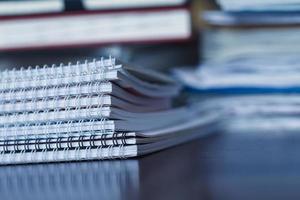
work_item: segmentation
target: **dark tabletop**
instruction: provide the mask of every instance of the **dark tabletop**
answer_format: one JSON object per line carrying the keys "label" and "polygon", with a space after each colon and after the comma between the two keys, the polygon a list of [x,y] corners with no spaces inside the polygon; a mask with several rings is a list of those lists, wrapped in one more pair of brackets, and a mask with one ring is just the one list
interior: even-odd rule
{"label": "dark tabletop", "polygon": [[249,133],[218,133],[166,150],[136,159],[71,163],[8,166],[0,168],[0,191],[1,199],[113,199],[225,199],[299,199],[300,195],[300,161],[299,152],[300,136],[296,134],[284,133],[269,134]]}

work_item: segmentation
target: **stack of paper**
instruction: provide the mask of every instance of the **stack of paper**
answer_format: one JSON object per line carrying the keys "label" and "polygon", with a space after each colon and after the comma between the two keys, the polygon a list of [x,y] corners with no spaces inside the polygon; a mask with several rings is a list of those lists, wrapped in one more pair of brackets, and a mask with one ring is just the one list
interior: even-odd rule
{"label": "stack of paper", "polygon": [[300,16],[299,12],[300,8],[300,0],[256,0],[252,1],[246,0],[217,0],[217,2],[221,8],[221,11],[209,11],[205,12],[203,16],[206,21],[210,24],[221,26],[254,26],[258,25],[262,26],[287,25],[299,25],[300,21]]}
{"label": "stack of paper", "polygon": [[253,1],[245,0],[217,0],[217,2],[224,10],[237,11],[243,10],[246,11],[251,11],[272,10],[280,10],[278,11],[285,10],[289,10],[287,11],[294,10],[299,10],[300,8],[300,1],[298,0],[262,0],[251,0]]}
{"label": "stack of paper", "polygon": [[176,76],[185,84],[187,88],[204,96],[216,97],[202,103],[202,107],[218,108],[223,115],[227,130],[235,132],[266,132],[299,131],[299,114],[300,70],[299,53],[300,55],[299,36],[300,30],[298,26],[286,26],[293,24],[299,24],[299,12],[290,10],[298,9],[300,1],[269,1],[219,0],[222,10],[205,13],[204,18],[210,26],[203,32],[202,47],[202,58],[200,66],[195,69],[175,69]]}
{"label": "stack of paper", "polygon": [[[104,159],[134,157],[169,147],[192,139],[209,132],[211,128],[210,124],[215,123],[218,114],[204,115],[200,118],[196,117],[206,112],[199,109],[184,107],[172,109],[172,98],[177,97],[181,87],[171,79],[159,73],[150,70],[134,68],[116,61],[115,59],[111,58],[74,65],[45,67],[41,68],[14,70],[1,72],[0,85],[0,164],[65,161],[79,160]],[[193,130],[197,127],[203,129]]]}
{"label": "stack of paper", "polygon": [[297,45],[300,41],[297,37],[299,31],[300,33],[300,28],[253,28],[251,29],[230,29],[208,30],[204,32],[203,47],[203,64],[196,70],[178,70],[176,74],[185,82],[188,87],[202,91],[213,92],[239,93],[286,92],[300,92],[300,66],[298,56],[300,52],[299,46]]}
{"label": "stack of paper", "polygon": [[[220,95],[202,101],[198,106],[214,112],[218,112],[223,118],[223,132],[237,133],[239,134],[243,133],[260,134],[260,135],[267,134],[264,136],[276,135],[280,136],[286,133],[298,133],[300,129],[300,121],[299,117],[300,111],[299,107],[300,105],[300,94],[279,94],[255,94],[233,95]],[[196,101],[200,101],[198,97]]]}

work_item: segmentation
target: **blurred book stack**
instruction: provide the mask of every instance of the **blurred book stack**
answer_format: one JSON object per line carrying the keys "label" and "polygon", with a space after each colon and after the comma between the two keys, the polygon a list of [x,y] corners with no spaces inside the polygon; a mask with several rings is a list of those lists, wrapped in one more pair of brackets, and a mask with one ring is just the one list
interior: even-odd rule
{"label": "blurred book stack", "polygon": [[0,16],[2,17],[15,16],[21,16],[38,14],[55,13],[64,12],[65,8],[64,0],[46,0],[48,1],[40,0],[1,0],[0,3]]}
{"label": "blurred book stack", "polygon": [[297,107],[300,102],[299,96],[300,88],[300,66],[298,56],[300,52],[299,44],[300,18],[297,8],[300,4],[300,1],[233,1],[221,0],[217,2],[222,10],[208,11],[201,16],[206,21],[207,27],[204,31],[202,41],[202,61],[198,69],[181,69],[175,71],[176,75],[186,84],[187,88],[204,96],[211,95],[217,98],[206,102],[211,106],[220,106],[229,120],[228,126],[231,131],[257,131],[261,129],[276,131],[284,129],[295,130],[299,129],[297,116],[299,112]]}
{"label": "blurred book stack", "polygon": [[[143,0],[132,0],[126,1],[114,0],[110,1],[96,0],[51,0],[47,1],[37,0],[27,0],[25,1],[0,1],[0,49],[2,56],[0,54],[0,66],[6,66],[35,65],[39,63],[52,64],[54,63],[67,62],[75,58],[81,60],[92,58],[102,55],[111,55],[132,63],[145,66],[164,66],[178,65],[195,62],[192,56],[185,57],[187,51],[192,51],[196,52],[197,46],[192,43],[193,37],[190,3],[185,0],[177,0],[165,1],[157,0],[153,1]],[[163,60],[161,64],[153,61],[158,59]],[[172,63],[171,57],[177,58]],[[151,60],[147,56],[152,54]],[[154,55],[156,59],[152,59]]]}

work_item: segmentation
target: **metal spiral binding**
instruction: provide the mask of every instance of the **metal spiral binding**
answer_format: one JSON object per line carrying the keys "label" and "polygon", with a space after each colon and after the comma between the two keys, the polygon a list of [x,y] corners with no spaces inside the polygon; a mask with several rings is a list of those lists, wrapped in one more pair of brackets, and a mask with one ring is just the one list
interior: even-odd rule
{"label": "metal spiral binding", "polygon": [[121,65],[115,66],[115,59],[110,57],[109,59],[103,59],[102,57],[100,61],[86,62],[82,64],[78,62],[75,66],[70,63],[66,66],[61,65],[57,68],[54,64],[49,69],[46,65],[42,68],[37,67],[33,69],[29,66],[27,70],[22,69],[18,70],[5,71],[0,73],[0,91],[7,91],[20,89],[27,88],[35,88],[58,85],[75,84],[83,82],[89,82],[99,80],[106,80],[106,73],[111,70],[121,68]]}
{"label": "metal spiral binding", "polygon": [[85,159],[90,158],[92,154],[92,148],[90,147],[86,147],[85,152],[86,150],[85,155],[86,153],[85,158]]}
{"label": "metal spiral binding", "polygon": [[51,162],[62,161],[75,161],[97,159],[101,160],[108,159],[113,159],[117,158],[124,159],[126,158],[125,154],[126,154],[124,147],[122,145],[115,147],[111,146],[107,147],[98,146],[97,148],[86,147],[82,149],[78,148],[73,149],[65,148],[61,150],[55,149],[52,150],[44,149],[41,151],[32,150],[28,151],[23,150],[19,152],[13,151],[8,153],[0,152],[0,163],[3,164],[29,163]]}
{"label": "metal spiral binding", "polygon": [[110,88],[113,87],[109,81],[96,81],[98,82],[80,83],[73,85],[69,85],[71,84],[59,86],[58,85],[52,86],[46,86],[38,88],[33,88],[25,89],[23,88],[18,90],[0,91],[0,104],[19,102],[23,100],[29,101],[34,99],[36,100],[40,100],[44,98],[52,99],[55,98],[68,96],[73,97],[79,95],[87,95],[106,94],[111,92]]}
{"label": "metal spiral binding", "polygon": [[108,159],[113,159],[113,146],[112,145],[107,147],[108,154],[107,155]]}
{"label": "metal spiral binding", "polygon": [[47,160],[47,149],[43,149],[42,152],[41,156],[41,160],[42,162],[46,162]]}
{"label": "metal spiral binding", "polygon": [[100,160],[101,159],[103,158],[102,153],[102,149],[103,147],[102,146],[98,146],[96,149],[96,155],[99,156]]}
{"label": "metal spiral binding", "polygon": [[86,135],[91,133],[97,130],[97,134],[112,134],[114,131],[114,127],[113,122],[103,118],[100,120],[91,119],[89,120],[72,120],[64,121],[50,122],[48,121],[44,123],[39,122],[20,124],[5,124],[1,125],[0,130],[0,136],[3,136],[7,138],[17,136],[15,137],[29,136],[31,137],[35,135],[39,136],[39,137],[47,135],[58,135],[58,133],[62,134],[77,135],[81,134]]}
{"label": "metal spiral binding", "polygon": [[[104,101],[104,95],[99,95],[96,97],[80,98],[82,97],[78,96],[72,99],[68,97],[63,100],[59,101],[58,100],[48,101],[46,98],[39,102],[31,102],[26,108],[26,103],[22,106],[15,106],[15,110],[10,109],[9,106],[1,106],[2,111],[0,111],[0,127],[2,123],[3,124],[28,123],[33,122],[52,121],[74,119],[85,119],[92,118],[90,119],[105,117],[109,117],[110,107],[104,107],[105,102]],[[20,111],[21,108],[23,112],[17,112]],[[13,104],[12,103],[10,106],[11,108]]]}
{"label": "metal spiral binding", "polygon": [[80,72],[84,74],[85,73],[89,70],[97,68],[100,66],[109,67],[107,68],[113,69],[115,66],[115,59],[111,57],[109,59],[105,59],[102,57],[100,61],[93,60],[93,62],[88,62],[86,59],[85,63],[81,64],[78,61],[76,65],[72,65],[70,62],[67,66],[62,64],[58,67],[55,66],[57,65],[51,65],[53,66],[49,67],[45,64],[42,69],[38,66],[36,66],[33,70],[31,66],[30,65],[26,71],[23,67],[19,70],[14,69],[9,71],[10,70],[6,70],[0,73],[1,76],[0,83],[7,82],[20,81],[28,79],[33,81],[34,77],[38,78],[42,80],[46,77],[50,78],[48,79],[52,79],[55,77],[63,77],[68,73],[72,74]]}
{"label": "metal spiral binding", "polygon": [[[115,133],[109,138],[109,134],[104,134],[100,136],[94,135],[87,136],[81,135],[77,137],[73,136],[53,138],[52,137],[44,138],[26,138],[22,140],[16,138],[9,140],[4,140],[0,141],[0,153],[10,153],[12,152],[17,153],[34,151],[38,152],[47,151],[69,149],[83,149],[87,148],[95,149],[101,147],[107,147],[109,148],[125,146],[127,142],[122,142],[126,140],[126,133]],[[112,142],[108,143],[109,139]],[[119,136],[122,135],[122,137]],[[96,143],[97,140],[97,145]]]}
{"label": "metal spiral binding", "polygon": [[[110,105],[110,96],[105,95],[91,96],[85,96],[81,97],[79,94],[77,97],[66,97],[62,99],[57,98],[48,100],[50,99],[45,98],[40,101],[33,100],[33,101],[23,103],[11,104],[0,105],[1,111],[3,114],[8,113],[20,112],[21,115],[23,111],[24,112],[28,111],[30,112],[42,110],[41,111],[48,109],[49,110],[69,110],[83,108],[91,108],[98,107],[99,104],[108,105]],[[10,107],[12,107],[15,106],[14,110]]]}
{"label": "metal spiral binding", "polygon": [[[63,160],[68,160],[68,157],[70,153],[69,149],[70,150],[69,148],[68,148],[64,148],[62,152],[63,152]],[[58,150],[57,149],[52,151],[57,153],[53,153],[53,156],[57,155],[58,158],[58,152],[57,154]],[[59,159],[55,159],[53,160],[57,160]]]}

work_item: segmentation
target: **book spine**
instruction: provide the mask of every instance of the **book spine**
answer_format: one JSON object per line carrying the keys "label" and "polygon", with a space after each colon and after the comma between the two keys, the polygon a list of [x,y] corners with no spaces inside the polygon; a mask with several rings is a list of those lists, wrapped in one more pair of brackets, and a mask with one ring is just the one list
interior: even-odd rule
{"label": "book spine", "polygon": [[45,87],[66,85],[83,83],[86,82],[101,81],[106,80],[110,77],[108,75],[110,71],[115,70],[121,67],[120,65],[116,65],[116,62],[114,58],[104,60],[104,59],[99,60],[95,60],[92,62],[86,62],[82,64],[78,62],[75,66],[70,63],[66,66],[61,65],[57,67],[58,66],[53,65],[50,67],[45,66],[42,68],[37,67],[33,69],[29,67],[28,69],[15,70],[5,71],[0,73],[0,91],[20,90],[24,89]]}

